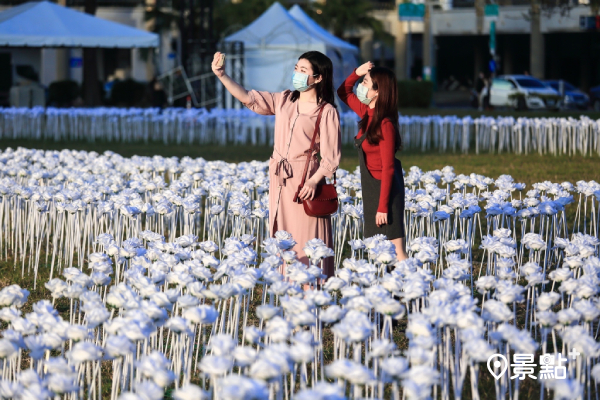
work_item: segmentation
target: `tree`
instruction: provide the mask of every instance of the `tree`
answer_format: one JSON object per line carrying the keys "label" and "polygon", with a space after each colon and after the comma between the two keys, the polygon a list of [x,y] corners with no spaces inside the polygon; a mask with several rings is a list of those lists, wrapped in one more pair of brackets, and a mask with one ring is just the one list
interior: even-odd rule
{"label": "tree", "polygon": [[215,33],[217,38],[221,39],[237,31],[250,24],[269,8],[276,0],[237,0],[239,1],[218,2],[214,12]]}
{"label": "tree", "polygon": [[151,31],[157,34],[161,34],[165,32],[170,31],[173,25],[177,21],[178,15],[178,11],[180,7],[180,0],[173,1],[170,7],[163,7],[163,1],[158,0],[145,9],[144,18],[145,21],[152,21],[150,28]]}
{"label": "tree", "polygon": [[[150,21],[150,31],[159,35],[159,38],[164,33],[170,31],[178,19],[178,12],[180,0],[176,0],[168,7],[163,7],[163,1],[159,0],[156,0],[152,5],[145,8],[144,19],[146,22]],[[142,60],[146,61],[151,55],[151,49],[141,48],[139,53]]]}
{"label": "tree", "polygon": [[325,0],[321,2],[313,2],[311,7],[307,11],[319,24],[333,31],[333,34],[341,38],[347,30],[351,30],[363,28],[371,29],[375,38],[383,41],[388,44],[392,44],[394,39],[393,36],[386,32],[381,21],[373,17],[371,13],[373,10],[372,3],[367,0]]}
{"label": "tree", "polygon": [[[200,72],[194,71],[194,62],[188,59],[192,56],[198,56],[202,58],[211,57],[215,44],[215,17],[214,0],[169,0],[169,7],[163,6],[164,0],[158,0],[151,6],[146,8],[144,17],[145,21],[150,21],[151,31],[160,35],[165,32],[171,30],[175,24],[179,32],[179,39],[181,43],[181,63],[185,68],[189,68],[186,72]],[[200,65],[207,64],[203,60]]]}

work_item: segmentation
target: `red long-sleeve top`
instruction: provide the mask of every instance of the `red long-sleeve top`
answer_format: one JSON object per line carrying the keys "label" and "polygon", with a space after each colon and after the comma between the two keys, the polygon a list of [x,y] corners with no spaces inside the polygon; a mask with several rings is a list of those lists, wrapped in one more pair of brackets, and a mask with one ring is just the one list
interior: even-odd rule
{"label": "red long-sleeve top", "polygon": [[[387,213],[394,172],[395,154],[395,145],[396,135],[394,127],[389,119],[385,118],[381,124],[381,131],[382,137],[378,144],[371,145],[366,138],[362,143],[362,148],[365,154],[366,167],[373,177],[381,181],[381,186],[379,199],[378,212]],[[357,97],[353,92],[353,88],[355,84],[360,78],[354,71],[338,89],[337,93],[341,100],[346,104],[357,114],[362,118],[367,113],[369,117],[369,125],[372,120],[373,109],[359,101]],[[361,129],[356,138],[360,138],[364,133]]]}

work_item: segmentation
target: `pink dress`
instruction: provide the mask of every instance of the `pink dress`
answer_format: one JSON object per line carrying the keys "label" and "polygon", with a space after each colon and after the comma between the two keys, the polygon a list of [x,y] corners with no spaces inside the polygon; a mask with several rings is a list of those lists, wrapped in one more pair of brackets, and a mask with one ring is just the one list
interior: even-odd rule
{"label": "pink dress", "polygon": [[[274,151],[269,163],[270,188],[269,186],[269,227],[272,236],[278,229],[290,232],[297,243],[293,249],[302,263],[309,264],[303,249],[308,240],[318,238],[324,241],[328,247],[333,248],[331,217],[319,218],[307,216],[301,204],[292,201],[301,181],[306,158],[305,152],[309,147],[314,132],[318,111],[317,105],[307,114],[300,114],[298,110],[299,99],[292,103],[290,100],[292,92],[288,90],[280,93],[274,93],[253,90],[249,91],[250,101],[245,105],[251,110],[262,115],[275,115]],[[308,169],[307,179],[320,168],[324,175],[331,178],[339,165],[341,154],[341,135],[338,110],[328,103],[323,110],[320,126],[320,136],[315,140],[322,160],[319,161],[314,153]],[[323,273],[331,277],[334,272],[334,261],[332,256],[324,261]]]}

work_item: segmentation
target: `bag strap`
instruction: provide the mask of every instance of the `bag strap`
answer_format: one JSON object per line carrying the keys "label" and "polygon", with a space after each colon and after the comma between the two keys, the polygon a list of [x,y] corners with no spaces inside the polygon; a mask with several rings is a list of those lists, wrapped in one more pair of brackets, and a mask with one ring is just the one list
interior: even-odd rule
{"label": "bag strap", "polygon": [[296,202],[298,201],[299,193],[303,186],[306,180],[306,177],[310,161],[311,156],[313,152],[313,149],[317,135],[319,135],[320,127],[320,123],[324,107],[328,103],[324,103],[320,108],[317,118],[314,132],[311,141],[309,149],[305,151],[306,157],[306,162],[304,168],[300,185],[299,185],[296,193],[295,193],[293,201]]}

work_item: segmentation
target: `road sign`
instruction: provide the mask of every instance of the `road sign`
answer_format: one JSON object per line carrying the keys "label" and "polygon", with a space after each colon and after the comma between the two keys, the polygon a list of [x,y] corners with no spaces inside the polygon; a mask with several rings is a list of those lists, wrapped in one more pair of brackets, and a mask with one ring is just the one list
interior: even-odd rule
{"label": "road sign", "polygon": [[599,30],[600,28],[600,16],[580,16],[580,29],[585,30]]}
{"label": "road sign", "polygon": [[495,56],[496,46],[496,23],[495,21],[491,21],[490,26],[490,38],[489,43],[490,53]]}
{"label": "road sign", "polygon": [[81,68],[83,64],[83,59],[80,57],[71,57],[69,61],[69,64],[71,68]]}
{"label": "road sign", "polygon": [[399,6],[399,19],[402,21],[423,21],[425,14],[425,4],[401,3]]}
{"label": "road sign", "polygon": [[484,12],[484,16],[487,18],[492,18],[496,17],[496,19],[499,15],[499,6],[496,4],[487,4],[489,5],[485,5]]}

